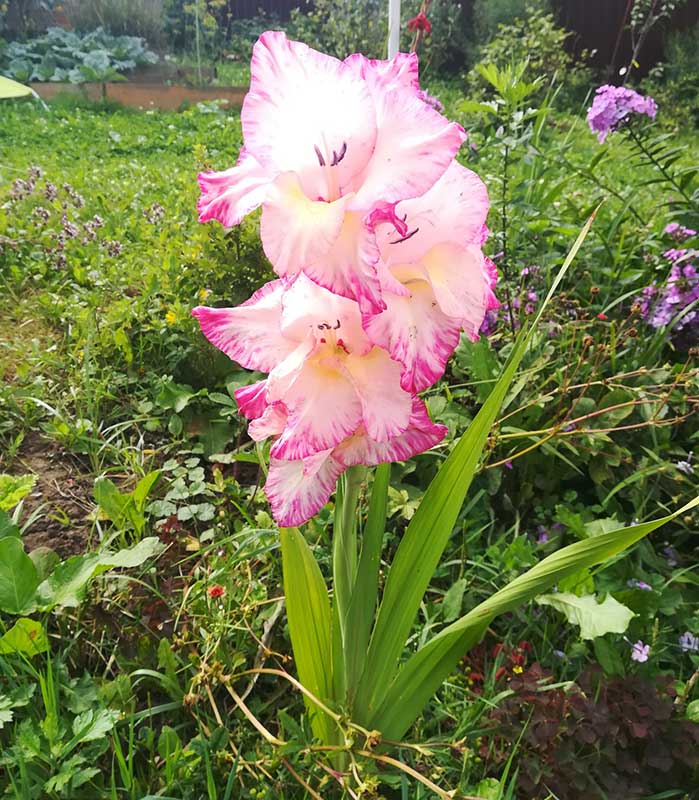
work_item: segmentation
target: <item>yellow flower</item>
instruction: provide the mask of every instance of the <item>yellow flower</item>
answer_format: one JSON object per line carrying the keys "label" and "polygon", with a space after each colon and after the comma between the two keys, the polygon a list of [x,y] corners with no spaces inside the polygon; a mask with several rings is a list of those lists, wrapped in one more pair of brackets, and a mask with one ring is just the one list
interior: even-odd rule
{"label": "yellow flower", "polygon": [[516,665],[513,667],[513,671],[515,674],[519,674],[523,673],[523,667],[518,665]]}
{"label": "yellow flower", "polygon": [[174,325],[177,320],[177,315],[173,310],[169,310],[165,316],[165,320],[168,325]]}
{"label": "yellow flower", "polygon": [[211,294],[211,290],[204,288],[203,288],[199,290],[198,295],[197,295],[200,302],[204,302]]}

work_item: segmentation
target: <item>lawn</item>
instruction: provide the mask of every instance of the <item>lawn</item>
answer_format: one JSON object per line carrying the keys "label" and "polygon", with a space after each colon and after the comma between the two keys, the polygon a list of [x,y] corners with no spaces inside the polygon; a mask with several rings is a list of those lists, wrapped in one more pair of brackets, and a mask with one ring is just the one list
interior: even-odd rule
{"label": "lawn", "polygon": [[[3,555],[46,581],[37,602],[28,596],[0,609],[0,634],[31,637],[32,646],[0,642],[0,794],[25,798],[295,798],[340,796],[337,778],[312,745],[314,734],[297,687],[284,600],[279,535],[262,489],[267,451],[249,438],[232,393],[257,379],[209,345],[190,313],[193,306],[235,306],[273,276],[259,239],[259,212],[232,229],[197,222],[197,171],[231,167],[243,143],[239,114],[211,103],[172,113],[135,111],[63,101],[44,108],[31,101],[0,105],[0,466],[9,475],[0,486],[1,532],[18,525],[32,568],[8,545]],[[514,347],[514,334],[532,319],[588,216],[603,203],[574,262],[546,309],[489,436],[470,491],[414,621],[403,657],[414,652],[436,632],[558,548],[670,513],[697,496],[697,322],[654,326],[640,308],[644,288],[667,281],[669,248],[682,246],[665,229],[669,222],[699,228],[695,168],[699,135],[661,108],[642,153],[620,130],[601,146],[584,121],[589,99],[538,89],[527,111],[464,106],[464,85],[435,83],[430,89],[470,134],[459,158],[485,181],[492,199],[486,252],[500,268],[499,296],[513,311],[491,316],[487,334],[474,343],[463,336],[443,378],[424,394],[432,418],[450,428],[442,444],[392,469],[380,583],[429,483],[484,404]],[[400,744],[384,751],[400,763],[391,765],[356,730],[354,769],[360,797],[425,798],[435,795],[407,769],[461,798],[691,798],[697,781],[699,633],[698,515],[694,508],[603,566],[575,571],[547,595],[497,618],[462,659]],[[332,502],[303,528],[324,575],[332,569]],[[10,580],[0,562],[0,599]],[[18,617],[30,620],[27,630],[13,628]]]}

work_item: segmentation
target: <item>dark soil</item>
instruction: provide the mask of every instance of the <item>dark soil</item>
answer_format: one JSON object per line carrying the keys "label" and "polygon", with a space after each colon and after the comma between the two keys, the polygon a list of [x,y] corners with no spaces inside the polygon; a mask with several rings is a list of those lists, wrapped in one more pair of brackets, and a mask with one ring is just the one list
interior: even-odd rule
{"label": "dark soil", "polygon": [[33,491],[24,500],[23,519],[27,520],[35,510],[41,507],[40,516],[22,536],[28,552],[40,547],[48,547],[56,551],[62,559],[85,552],[92,524],[88,517],[95,505],[92,499],[93,479],[82,470],[75,457],[50,440],[33,431],[26,436],[10,470],[14,474],[34,473],[37,477]]}

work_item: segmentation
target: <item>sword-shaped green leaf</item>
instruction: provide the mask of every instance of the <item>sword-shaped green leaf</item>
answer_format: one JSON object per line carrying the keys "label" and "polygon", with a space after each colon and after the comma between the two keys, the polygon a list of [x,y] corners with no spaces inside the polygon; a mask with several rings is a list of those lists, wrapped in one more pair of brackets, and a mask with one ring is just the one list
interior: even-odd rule
{"label": "sword-shaped green leaf", "polygon": [[381,731],[387,739],[399,740],[430,698],[454,668],[464,653],[479,641],[490,623],[496,616],[514,609],[550,588],[565,577],[578,571],[604,562],[632,545],[653,531],[699,505],[699,497],[672,513],[662,518],[624,528],[570,545],[549,556],[439,633],[405,663],[381,705],[368,719],[366,724]]}

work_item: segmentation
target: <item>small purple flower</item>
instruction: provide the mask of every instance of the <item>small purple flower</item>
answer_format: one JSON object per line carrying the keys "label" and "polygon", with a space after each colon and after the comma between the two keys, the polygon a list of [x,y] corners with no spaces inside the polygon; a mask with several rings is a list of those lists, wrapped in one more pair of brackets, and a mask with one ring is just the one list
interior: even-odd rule
{"label": "small purple flower", "polygon": [[32,216],[34,220],[38,223],[46,223],[50,216],[49,210],[42,206],[36,206],[32,212]]}
{"label": "small purple flower", "polygon": [[114,258],[120,255],[122,249],[122,245],[119,241],[115,240],[110,240],[106,242],[106,246],[107,252],[109,256]]}
{"label": "small purple flower", "polygon": [[163,206],[157,203],[153,203],[150,207],[143,212],[148,224],[155,225],[163,219],[165,215],[165,210]]}
{"label": "small purple flower", "polygon": [[640,640],[632,645],[631,659],[637,662],[642,663],[647,662],[650,654],[650,645],[645,644]]}
{"label": "small purple flower", "polygon": [[51,202],[57,199],[58,195],[58,190],[56,186],[52,182],[47,181],[45,186],[44,193],[46,200]]}
{"label": "small purple flower", "polygon": [[627,581],[627,585],[631,588],[635,588],[647,591],[652,590],[651,586],[645,582],[637,579],[631,579]]}
{"label": "small purple flower", "polygon": [[679,561],[678,559],[679,557],[676,549],[671,546],[667,546],[662,550],[665,556],[669,567],[674,567],[678,565]]}
{"label": "small purple flower", "polygon": [[694,467],[688,459],[684,461],[678,461],[675,465],[677,469],[685,474],[690,476],[694,474]]}
{"label": "small purple flower", "polygon": [[680,646],[683,652],[699,652],[699,637],[693,635],[690,631],[686,631],[679,639]]}
{"label": "small purple flower", "polygon": [[608,85],[603,85],[597,89],[593,102],[587,113],[587,120],[591,131],[596,132],[600,143],[604,142],[609,134],[614,131],[632,114],[645,115],[653,120],[657,114],[657,105],[651,97],[645,97],[630,89]]}
{"label": "small purple flower", "polygon": [[79,227],[69,220],[65,214],[62,217],[61,222],[63,230],[67,238],[76,238],[79,233]]}
{"label": "small purple flower", "polygon": [[504,465],[507,469],[512,470],[513,468],[513,464],[511,460],[507,460]]}
{"label": "small purple flower", "polygon": [[437,111],[441,113],[444,109],[443,105],[439,99],[431,95],[427,92],[423,90],[420,91],[421,98],[425,103],[433,108]]}
{"label": "small purple flower", "polygon": [[676,222],[672,222],[667,225],[664,230],[664,233],[671,236],[678,241],[682,241],[688,238],[690,238],[696,235],[696,230],[683,226]]}
{"label": "small purple flower", "polygon": [[549,534],[547,528],[540,524],[537,528],[537,544],[542,545],[548,542],[549,538]]}

